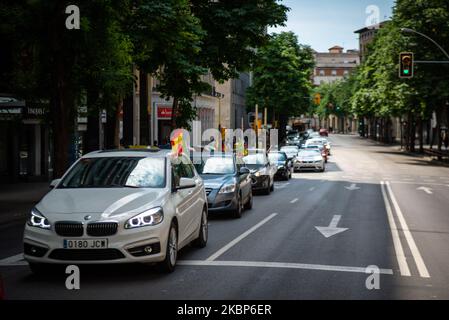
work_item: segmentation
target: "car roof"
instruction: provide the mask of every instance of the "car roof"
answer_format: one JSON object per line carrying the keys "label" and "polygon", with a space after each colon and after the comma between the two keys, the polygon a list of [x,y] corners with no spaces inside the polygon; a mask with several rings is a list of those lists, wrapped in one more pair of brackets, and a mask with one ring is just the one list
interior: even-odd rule
{"label": "car roof", "polygon": [[164,149],[144,149],[138,148],[140,149],[125,149],[103,150],[96,151],[86,154],[81,158],[92,158],[113,157],[131,157],[154,158],[165,158],[172,155],[172,151]]}

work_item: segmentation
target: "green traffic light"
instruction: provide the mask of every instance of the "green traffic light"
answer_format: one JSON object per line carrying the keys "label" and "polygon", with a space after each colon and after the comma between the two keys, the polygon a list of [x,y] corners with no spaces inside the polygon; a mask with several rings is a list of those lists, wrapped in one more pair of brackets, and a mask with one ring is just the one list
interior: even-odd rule
{"label": "green traffic light", "polygon": [[404,74],[408,75],[409,74],[409,70],[407,69],[406,69],[402,72],[404,72]]}

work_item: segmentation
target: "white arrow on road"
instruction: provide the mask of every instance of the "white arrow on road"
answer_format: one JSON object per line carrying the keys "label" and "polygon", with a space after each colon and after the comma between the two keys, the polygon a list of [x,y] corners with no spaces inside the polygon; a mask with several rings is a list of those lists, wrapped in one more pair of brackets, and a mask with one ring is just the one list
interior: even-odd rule
{"label": "white arrow on road", "polygon": [[352,184],[350,185],[352,186],[347,187],[347,186],[345,187],[346,189],[351,191],[358,190],[361,188],[356,186],[358,185],[354,183]]}
{"label": "white arrow on road", "polygon": [[418,188],[417,189],[417,190],[426,192],[428,194],[433,194],[432,190],[434,189],[427,187],[420,187]]}
{"label": "white arrow on road", "polygon": [[341,215],[334,215],[334,216],[328,227],[321,227],[315,226],[315,227],[325,238],[329,238],[335,235],[345,231],[349,229],[347,228],[338,228],[337,226],[341,218]]}

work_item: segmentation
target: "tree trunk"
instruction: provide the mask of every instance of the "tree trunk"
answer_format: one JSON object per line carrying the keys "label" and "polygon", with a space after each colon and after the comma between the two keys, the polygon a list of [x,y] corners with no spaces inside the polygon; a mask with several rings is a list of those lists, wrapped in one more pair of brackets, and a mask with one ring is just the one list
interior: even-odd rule
{"label": "tree trunk", "polygon": [[421,116],[418,121],[420,122],[418,122],[419,128],[418,126],[419,142],[419,153],[424,153],[424,144],[423,129],[424,131],[423,124],[423,120]]}
{"label": "tree trunk", "polygon": [[176,119],[178,111],[178,105],[179,103],[178,98],[174,97],[173,101],[172,110],[171,125],[171,129],[173,130],[177,129],[177,119]]}
{"label": "tree trunk", "polygon": [[415,116],[414,118],[413,114],[410,114],[411,119],[410,124],[410,137],[409,135],[410,141],[410,150],[411,152],[415,152],[416,136],[416,129]]}
{"label": "tree trunk", "polygon": [[74,125],[72,121],[74,118],[74,100],[70,78],[70,71],[73,66],[74,57],[66,52],[63,47],[63,41],[60,27],[58,24],[61,20],[61,16],[55,16],[53,21],[49,22],[54,26],[58,25],[58,27],[51,28],[50,41],[53,66],[51,76],[51,82],[52,91],[50,107],[53,144],[53,153],[54,159],[53,172],[53,176],[57,178],[61,177],[69,166],[69,150],[72,143],[71,139],[73,131]]}

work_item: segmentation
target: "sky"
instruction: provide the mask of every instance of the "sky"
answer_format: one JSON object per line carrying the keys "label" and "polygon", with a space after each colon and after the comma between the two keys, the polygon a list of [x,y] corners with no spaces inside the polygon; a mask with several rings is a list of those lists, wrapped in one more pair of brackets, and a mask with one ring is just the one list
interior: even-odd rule
{"label": "sky", "polygon": [[[288,15],[288,20],[285,27],[273,28],[269,28],[269,32],[293,31],[298,37],[300,43],[309,45],[315,50],[319,52],[327,52],[330,47],[338,45],[347,49],[358,49],[358,35],[353,32],[358,30],[379,20],[383,21],[391,18],[394,0],[284,0],[280,2],[290,8]],[[369,7],[374,5],[376,8]]]}

